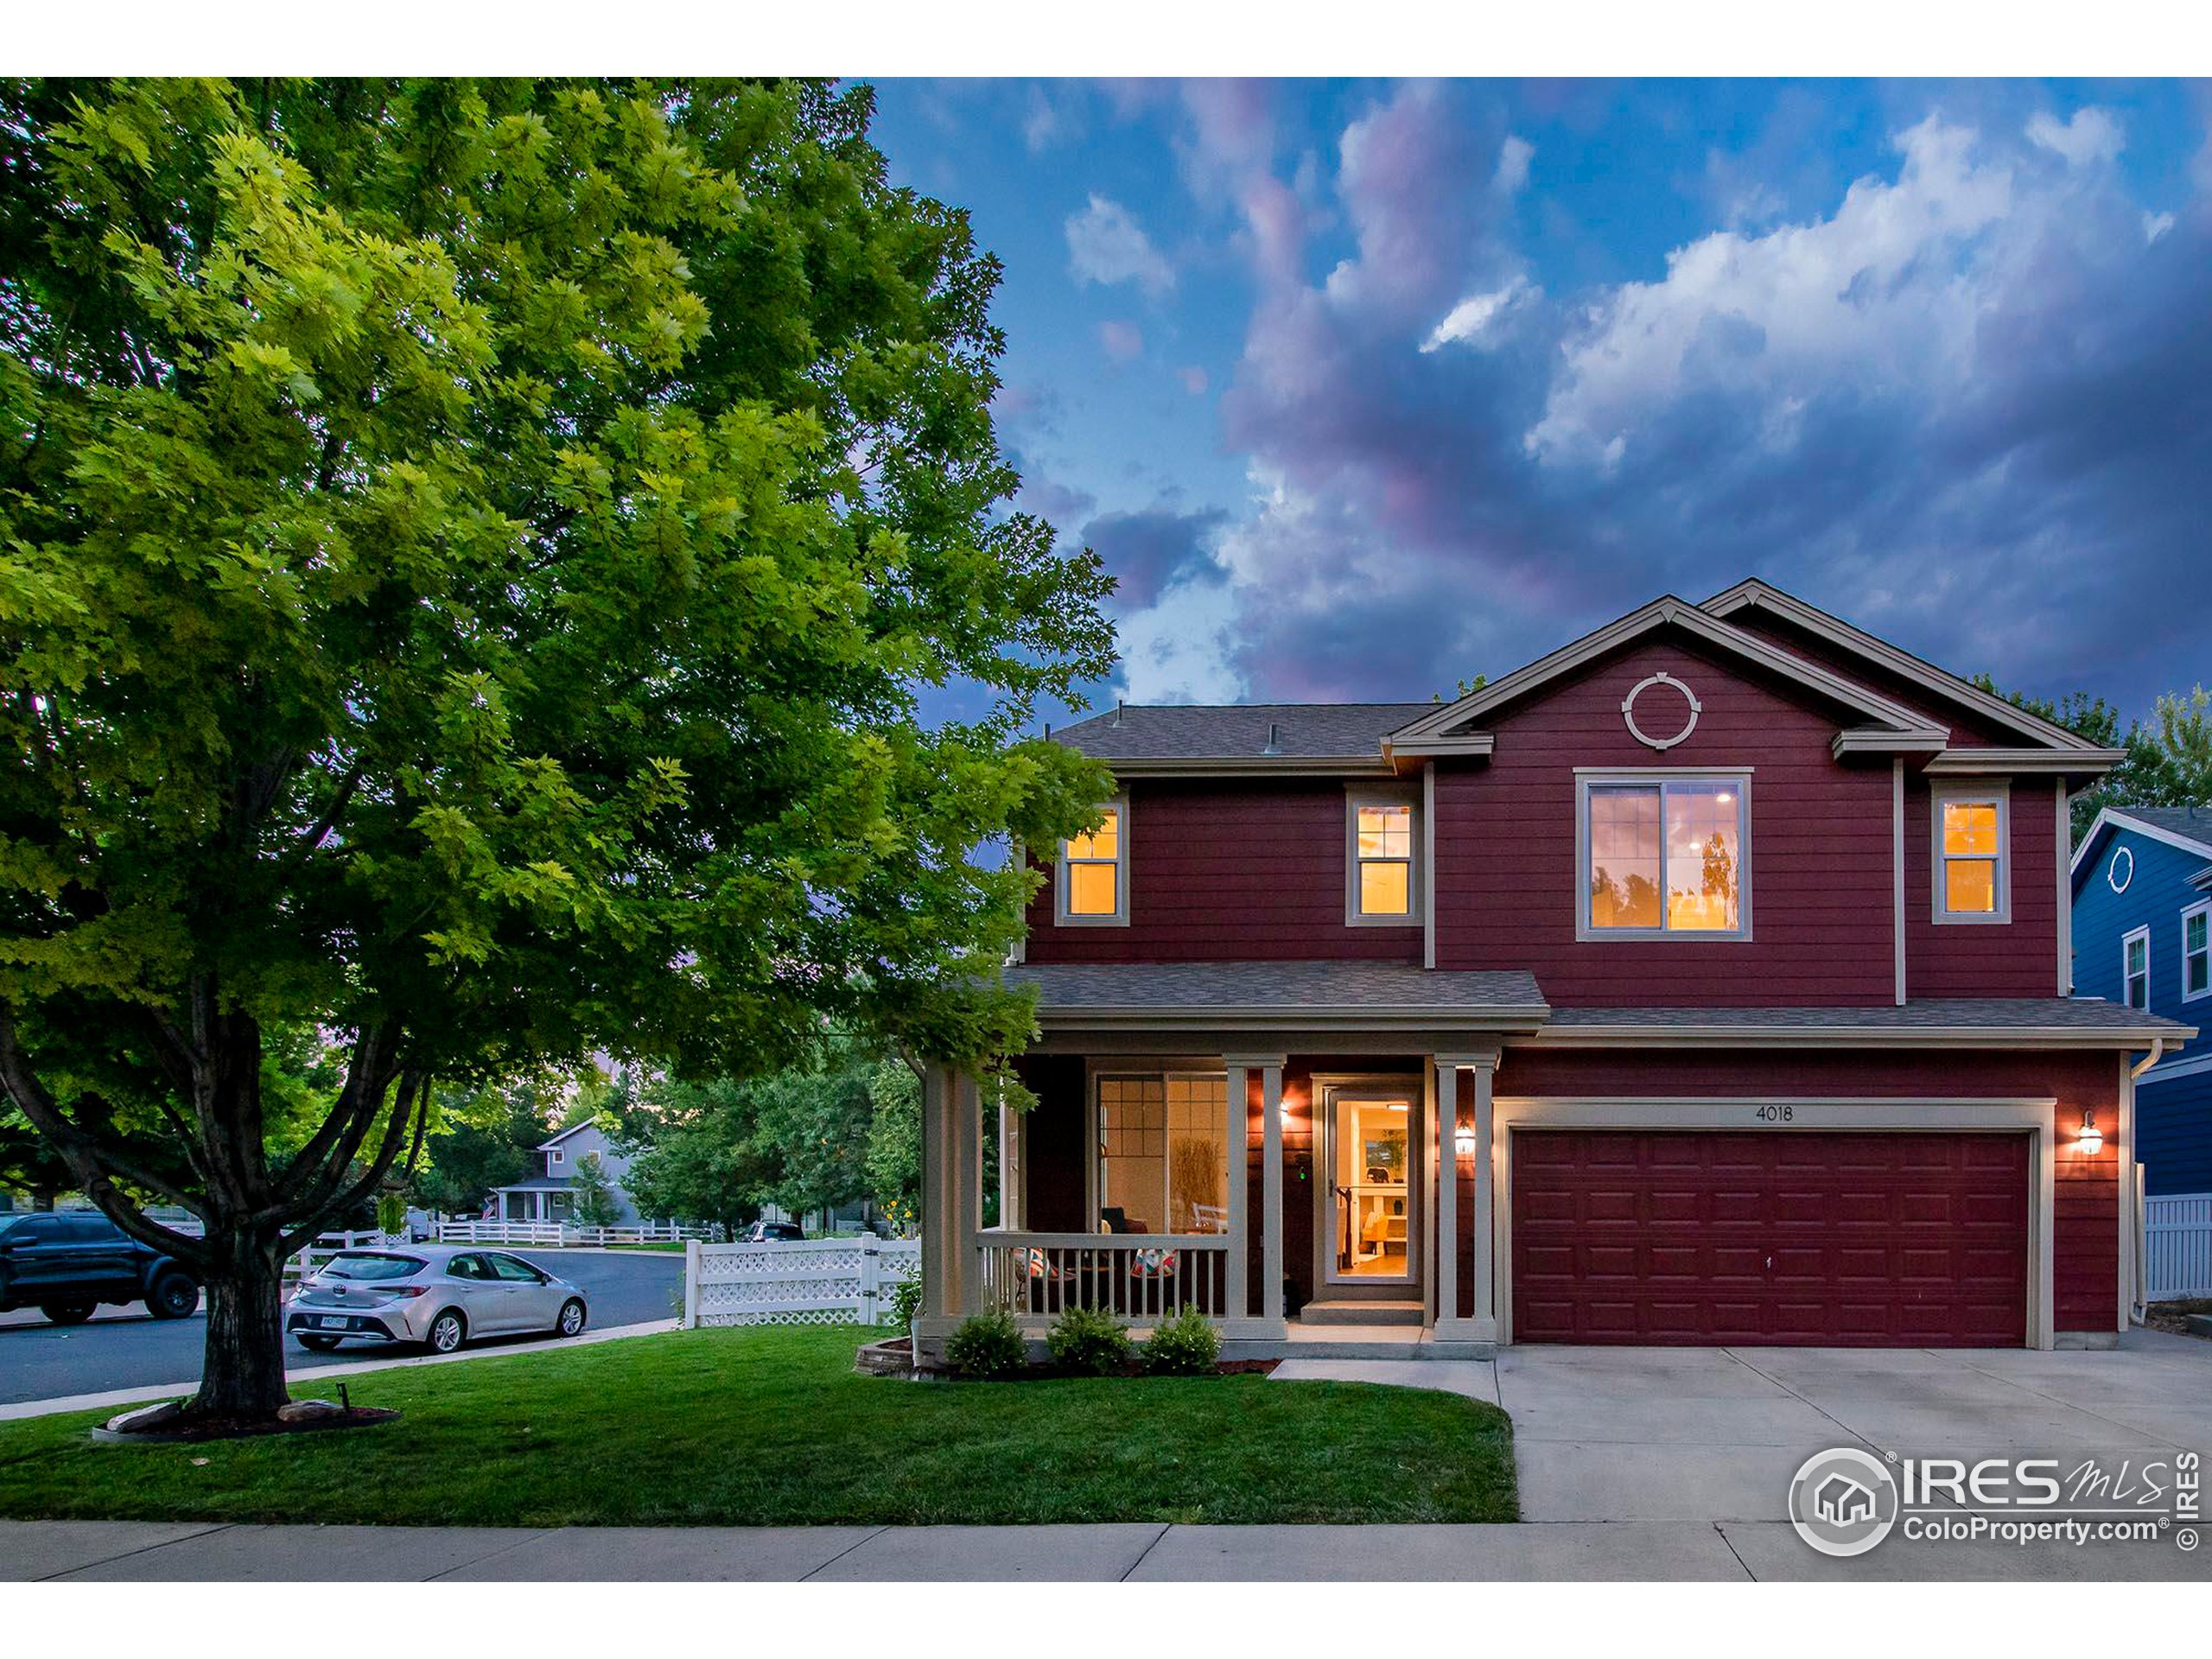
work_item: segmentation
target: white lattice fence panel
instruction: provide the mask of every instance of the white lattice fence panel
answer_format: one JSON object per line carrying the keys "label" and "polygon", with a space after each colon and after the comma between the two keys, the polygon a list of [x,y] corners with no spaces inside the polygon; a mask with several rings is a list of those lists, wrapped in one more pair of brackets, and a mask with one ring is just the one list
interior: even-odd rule
{"label": "white lattice fence panel", "polygon": [[686,1258],[693,1281],[687,1301],[691,1322],[700,1325],[875,1323],[888,1309],[889,1285],[918,1269],[918,1245],[860,1241],[791,1241],[694,1247]]}

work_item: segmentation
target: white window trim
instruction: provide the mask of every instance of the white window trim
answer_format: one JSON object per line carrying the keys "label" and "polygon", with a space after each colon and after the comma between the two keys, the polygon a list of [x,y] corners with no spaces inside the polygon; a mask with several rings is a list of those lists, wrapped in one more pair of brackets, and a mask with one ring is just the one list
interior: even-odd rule
{"label": "white window trim", "polygon": [[[1576,941],[1594,943],[1642,942],[1738,944],[1753,939],[1752,817],[1752,770],[1749,768],[1655,768],[1617,769],[1576,768],[1574,912]],[[1605,928],[1593,927],[1590,918],[1590,792],[1593,787],[1663,785],[1669,784],[1728,784],[1737,789],[1738,812],[1738,927],[1734,931]],[[1662,880],[1664,885],[1664,807],[1662,790]]]}
{"label": "white window trim", "polygon": [[563,1150],[557,1148],[549,1148],[548,1153],[549,1165],[558,1165],[563,1163],[565,1155]]}
{"label": "white window trim", "polygon": [[[2181,975],[2182,999],[2183,1002],[2202,1001],[2212,996],[2212,899],[2206,899],[2187,906],[2181,912]],[[2191,918],[2199,916],[2206,917],[2208,971],[2206,988],[2192,992],[2189,988],[2189,963],[2191,953],[2188,947],[2188,925]]]}
{"label": "white window trim", "polygon": [[2138,1006],[2128,1000],[2128,986],[2131,976],[2128,967],[2129,946],[2139,938],[2143,943],[2144,962],[2145,1001],[2140,1006],[2141,1012],[2149,1013],[2153,992],[2152,976],[2152,928],[2146,924],[2127,931],[2120,939],[2122,1007],[2134,1007]]}
{"label": "white window trim", "polygon": [[[1086,1066],[1084,1181],[1086,1226],[1077,1230],[1099,1233],[1103,1226],[1103,1149],[1101,1146],[1101,1084],[1107,1081],[1160,1081],[1164,1087],[1173,1081],[1222,1081],[1224,1088],[1224,1131],[1227,1165],[1224,1197],[1235,1192],[1241,1154],[1245,1149],[1238,1120],[1239,1102],[1234,1097],[1230,1069],[1225,1064],[1218,1069],[1192,1065],[1187,1060],[1147,1064],[1139,1057],[1132,1062]],[[1160,1234],[1116,1236],[1141,1241],[1183,1235]],[[1162,1191],[1162,1220],[1166,1217],[1166,1193]],[[1170,1160],[1163,1158],[1163,1179]],[[1237,1208],[1233,1199],[1229,1206],[1233,1215]]]}
{"label": "white window trim", "polygon": [[1115,861],[1115,911],[1109,915],[1074,915],[1069,910],[1070,878],[1065,840],[1059,842],[1055,861],[1055,925],[1075,927],[1091,926],[1125,927],[1128,925],[1131,852],[1131,816],[1127,791],[1098,804],[1102,809],[1111,808],[1117,812],[1117,851]]}
{"label": "white window trim", "polygon": [[[2009,925],[2012,920],[2011,881],[2013,867],[2008,781],[1979,785],[1971,781],[1936,780],[1930,786],[1931,919],[1935,925]],[[1997,808],[1996,909],[1991,912],[1955,912],[1948,910],[1946,901],[1946,855],[1943,841],[1943,807],[1947,802],[1993,802]]]}
{"label": "white window trim", "polygon": [[[1346,790],[1345,841],[1346,874],[1345,922],[1348,926],[1422,927],[1426,886],[1423,869],[1424,817],[1421,798],[1411,790],[1357,788]],[[1360,910],[1360,859],[1357,837],[1357,814],[1362,806],[1404,806],[1410,809],[1408,864],[1408,909],[1402,914],[1367,915]]]}

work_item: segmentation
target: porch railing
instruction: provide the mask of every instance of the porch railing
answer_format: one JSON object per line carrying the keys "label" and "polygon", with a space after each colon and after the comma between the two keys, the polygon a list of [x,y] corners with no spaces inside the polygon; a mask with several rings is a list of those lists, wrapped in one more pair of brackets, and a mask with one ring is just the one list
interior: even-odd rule
{"label": "porch railing", "polygon": [[1230,1274],[1243,1264],[1231,1262],[1231,1239],[1224,1234],[1124,1235],[988,1231],[977,1236],[982,1306],[1005,1310],[1024,1323],[1047,1323],[1069,1307],[1094,1307],[1135,1322],[1154,1322],[1191,1307],[1216,1321],[1228,1316]]}

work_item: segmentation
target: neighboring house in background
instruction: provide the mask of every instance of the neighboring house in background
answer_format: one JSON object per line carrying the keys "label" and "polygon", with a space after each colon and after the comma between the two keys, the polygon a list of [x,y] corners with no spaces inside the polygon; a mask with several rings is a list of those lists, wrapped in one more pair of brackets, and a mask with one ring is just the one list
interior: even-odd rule
{"label": "neighboring house in background", "polygon": [[1101,828],[1053,849],[1009,983],[1035,990],[1039,1035],[1015,1066],[1038,1105],[999,1118],[1001,1227],[982,1228],[982,1084],[945,1063],[924,1067],[924,1343],[939,1344],[969,1312],[1006,1306],[1036,1335],[1061,1306],[1104,1303],[1139,1325],[1181,1305],[1218,1320],[1230,1355],[1317,1351],[1478,1356],[1504,1342],[2106,1347],[2127,1326],[2133,1287],[2133,1063],[2195,1031],[2149,1009],[2069,997],[2068,798],[2122,759],[1758,581],[1698,604],[1664,597],[1453,702],[1121,708],[1053,734],[1113,770]]}
{"label": "neighboring house in background", "polygon": [[541,1173],[518,1183],[493,1189],[493,1219],[522,1221],[568,1220],[574,1208],[573,1178],[584,1158],[595,1154],[619,1212],[612,1225],[635,1226],[642,1220],[625,1186],[630,1160],[616,1152],[604,1129],[588,1120],[554,1136],[537,1147],[543,1162]]}
{"label": "neighboring house in background", "polygon": [[[2101,810],[2072,860],[2075,993],[2120,1002],[2188,1023],[2199,1023],[2212,1008],[2212,807],[2124,807]],[[2145,1166],[2145,1191],[2151,1196],[2212,1193],[2212,1053],[2187,1052],[2163,1058],[2137,1079],[2137,1160]]]}

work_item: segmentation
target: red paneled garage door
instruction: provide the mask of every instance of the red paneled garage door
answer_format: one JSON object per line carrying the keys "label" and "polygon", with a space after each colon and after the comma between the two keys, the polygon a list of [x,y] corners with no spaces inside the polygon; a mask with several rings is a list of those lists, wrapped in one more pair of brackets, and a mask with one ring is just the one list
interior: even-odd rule
{"label": "red paneled garage door", "polygon": [[1997,1346],[2025,1344],[2029,1137],[2017,1134],[1516,1130],[1511,1136],[1511,1326],[1516,1341],[1600,1344]]}

